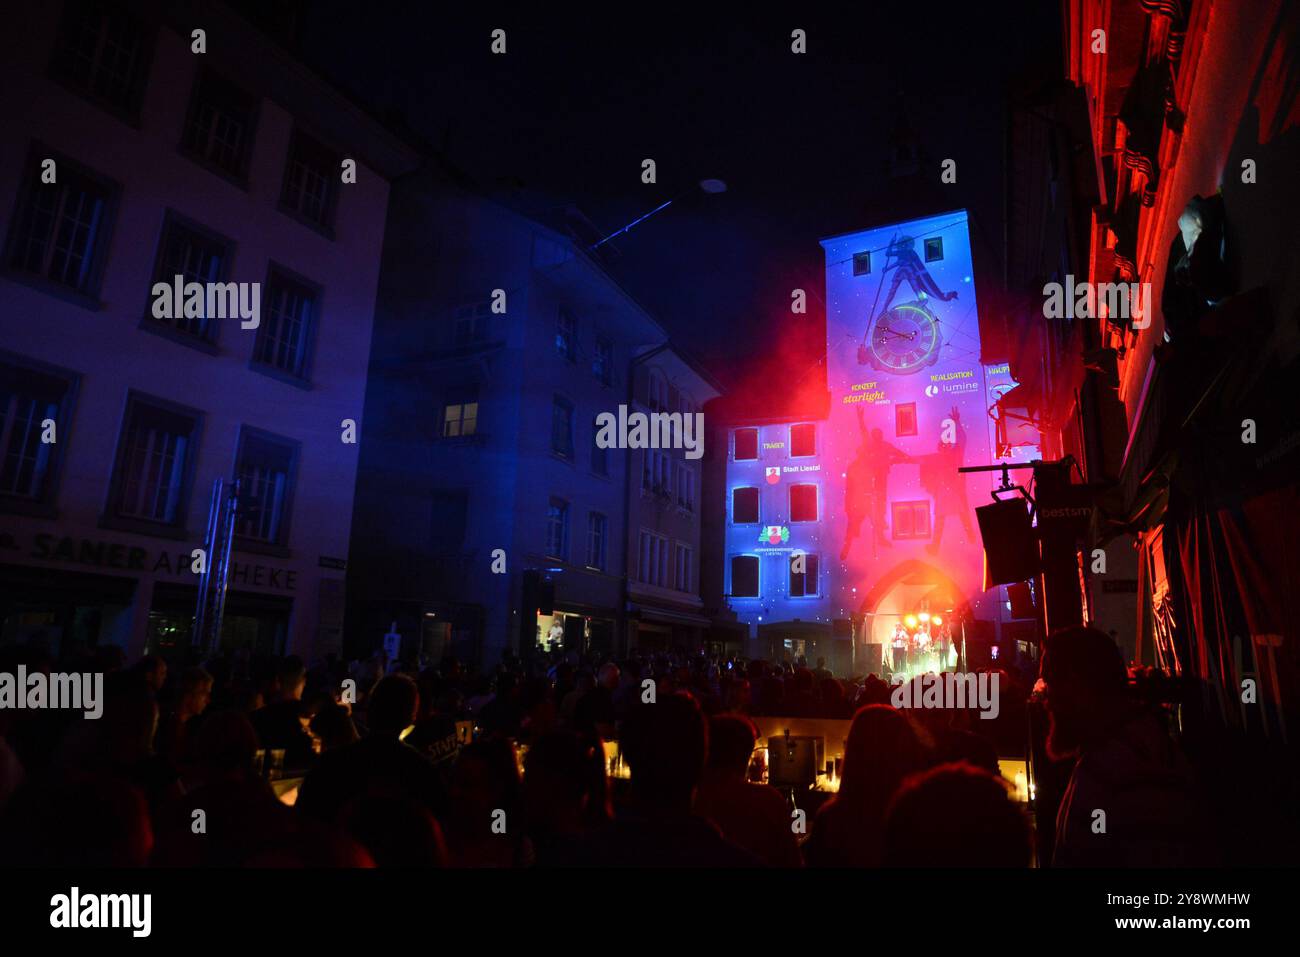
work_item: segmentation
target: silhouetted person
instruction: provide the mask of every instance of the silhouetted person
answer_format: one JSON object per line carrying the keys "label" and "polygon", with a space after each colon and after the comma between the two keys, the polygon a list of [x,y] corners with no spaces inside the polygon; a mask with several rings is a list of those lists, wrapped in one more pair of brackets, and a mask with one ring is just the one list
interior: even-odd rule
{"label": "silhouetted person", "polygon": [[573,864],[584,837],[609,823],[611,814],[603,748],[597,738],[576,732],[560,730],[548,733],[535,741],[527,752],[523,782],[523,803],[529,834],[538,866],[563,866]]}
{"label": "silhouetted person", "polygon": [[277,671],[278,683],[277,697],[249,716],[263,746],[266,750],[281,749],[285,751],[284,768],[303,769],[312,761],[313,747],[311,738],[303,725],[301,700],[306,680],[306,672],[300,659],[286,658]]}
{"label": "silhouetted person", "polygon": [[1050,718],[1048,753],[1055,760],[1078,756],[1058,812],[1053,864],[1060,866],[1183,866],[1204,863],[1206,823],[1189,767],[1182,753],[1155,715],[1129,697],[1126,665],[1113,639],[1095,628],[1071,627],[1049,636],[1042,663],[1042,691]]}
{"label": "silhouetted person", "polygon": [[414,681],[405,675],[395,674],[382,678],[372,692],[368,709],[369,733],[362,740],[322,755],[302,783],[295,808],[301,813],[338,824],[348,803],[364,796],[393,795],[412,798],[438,817],[446,811],[446,796],[438,773],[426,758],[398,737],[415,722],[418,705],[418,692]]}
{"label": "silhouetted person", "polygon": [[714,822],[726,838],[770,866],[799,867],[802,861],[792,827],[792,817],[784,797],[773,787],[748,782],[746,778],[757,735],[756,729],[749,719],[735,715],[716,715],[709,720],[709,749],[705,772],[693,806],[697,814]]}
{"label": "silhouetted person", "polygon": [[840,555],[841,562],[848,558],[852,545],[860,533],[863,519],[869,517],[872,525],[872,555],[876,556],[878,547],[893,547],[885,534],[889,473],[894,465],[912,461],[911,457],[884,440],[882,429],[873,428],[868,436],[862,409],[859,405],[856,409],[861,443],[854,459],[850,462],[846,471],[846,531]]}
{"label": "silhouetted person", "polygon": [[524,836],[526,825],[521,798],[521,783],[513,745],[508,739],[497,737],[477,741],[461,749],[452,771],[445,834],[453,865],[460,867],[515,867],[532,863],[531,845]]}
{"label": "silhouetted person", "polygon": [[193,730],[194,721],[208,706],[213,685],[212,676],[202,668],[192,667],[182,672],[178,685],[176,703],[167,708],[160,719],[154,750],[178,767],[186,757],[189,736]]}
{"label": "silhouetted person", "polygon": [[1032,858],[1032,839],[1027,819],[1000,777],[960,762],[940,766],[908,780],[898,791],[887,813],[883,862],[885,866],[931,868],[967,867],[1028,868]]}
{"label": "silhouetted person", "polygon": [[166,660],[156,655],[144,655],[131,670],[141,675],[150,689],[156,696],[160,693],[166,682],[168,674],[168,666]]}
{"label": "silhouetted person", "polygon": [[[153,864],[166,867],[303,866],[365,866],[371,860],[359,847],[322,822],[298,814],[277,799],[269,783],[254,771],[253,761],[259,742],[248,718],[239,711],[229,710],[210,714],[197,731],[192,744],[187,793],[158,815],[158,841]],[[201,819],[204,831],[195,834],[194,824]]]}
{"label": "silhouetted person", "polygon": [[341,823],[348,836],[365,848],[376,865],[381,868],[427,868],[448,866],[449,856],[440,825],[427,808],[410,798],[396,795],[362,796],[348,805],[343,814]]}
{"label": "silhouetted person", "polygon": [[955,405],[949,412],[956,432],[951,443],[940,439],[937,454],[923,467],[922,484],[933,496],[935,517],[932,538],[925,551],[936,556],[940,550],[945,523],[948,517],[954,517],[960,522],[968,544],[977,541],[972,519],[972,510],[968,504],[966,476],[958,471],[965,463],[967,433],[960,420],[960,411]]}
{"label": "silhouetted person", "polygon": [[603,739],[610,739],[614,737],[616,716],[613,696],[619,685],[620,669],[613,662],[604,664],[600,669],[595,685],[577,702],[574,713],[574,725],[577,730],[598,736]]}
{"label": "silhouetted person", "polygon": [[846,744],[843,772],[838,793],[820,809],[813,821],[808,838],[803,848],[805,861],[812,867],[870,867],[879,865],[882,856],[884,819],[889,802],[904,779],[924,766],[922,747],[908,719],[890,706],[877,704],[861,708],[853,719]]}
{"label": "silhouetted person", "polygon": [[761,863],[749,853],[723,838],[716,826],[691,812],[695,793],[703,774],[708,745],[708,725],[696,701],[686,694],[660,694],[655,704],[633,709],[621,732],[620,745],[631,771],[629,806],[620,809],[613,823],[587,840],[583,863],[598,866],[743,867]]}
{"label": "silhouetted person", "polygon": [[153,846],[153,835],[147,803],[141,791],[120,776],[104,773],[89,773],[73,769],[52,769],[28,780],[16,793],[0,817],[0,867],[84,867],[132,868],[145,866]]}
{"label": "silhouetted person", "polygon": [[338,750],[360,740],[348,707],[341,704],[334,703],[322,706],[311,720],[310,724],[311,732],[321,741],[321,752],[326,753]]}

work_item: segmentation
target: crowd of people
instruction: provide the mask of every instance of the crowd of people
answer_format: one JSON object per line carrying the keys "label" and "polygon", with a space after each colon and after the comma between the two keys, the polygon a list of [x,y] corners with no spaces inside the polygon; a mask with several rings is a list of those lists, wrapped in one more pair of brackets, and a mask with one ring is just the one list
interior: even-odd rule
{"label": "crowd of people", "polygon": [[[568,654],[525,663],[508,656],[492,672],[478,672],[449,657],[424,667],[378,657],[350,662],[255,657],[243,650],[184,668],[150,655],[130,665],[116,648],[100,648],[80,660],[57,661],[32,646],[4,650],[0,670],[104,672],[103,714],[97,721],[67,711],[0,711],[0,857],[16,865],[195,866],[857,866],[1030,866],[1037,861],[1030,816],[999,774],[998,755],[1023,744],[1030,689],[1023,675],[1001,672],[999,719],[989,722],[970,712],[893,707],[890,684],[878,676],[838,679],[825,667],[674,652],[631,656],[619,661]],[[1067,864],[1190,863],[1195,806],[1177,748],[1155,715],[1128,696],[1128,675],[1113,641],[1099,632],[1076,628],[1049,641],[1037,694],[1051,712],[1053,756],[1078,761],[1055,828],[1055,860]],[[758,734],[753,717],[767,715],[847,720],[839,791],[820,805],[752,779],[751,760]],[[266,769],[298,782],[292,805],[275,791]],[[614,740],[629,778],[611,777],[604,742]],[[1099,840],[1090,815],[1098,807],[1111,809],[1111,825]]]}

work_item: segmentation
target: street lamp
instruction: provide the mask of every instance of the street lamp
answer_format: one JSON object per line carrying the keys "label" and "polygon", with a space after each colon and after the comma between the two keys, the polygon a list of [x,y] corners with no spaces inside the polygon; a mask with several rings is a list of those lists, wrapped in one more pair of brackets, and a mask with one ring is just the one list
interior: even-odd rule
{"label": "street lamp", "polygon": [[[613,238],[626,232],[689,193],[689,190],[674,197],[616,231],[603,238],[590,247],[590,252],[595,250]],[[719,179],[711,178],[698,181],[697,188],[707,194],[716,194],[725,192],[727,188],[725,182]]]}

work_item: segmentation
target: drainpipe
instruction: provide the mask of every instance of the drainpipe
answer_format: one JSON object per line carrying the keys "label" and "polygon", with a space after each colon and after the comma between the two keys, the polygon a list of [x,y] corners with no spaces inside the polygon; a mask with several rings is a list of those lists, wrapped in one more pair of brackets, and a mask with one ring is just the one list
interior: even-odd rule
{"label": "drainpipe", "polygon": [[[622,578],[622,597],[620,613],[620,624],[621,638],[617,645],[620,655],[626,656],[629,650],[627,645],[628,633],[627,627],[628,621],[627,617],[630,600],[629,581],[633,569],[629,558],[631,519],[631,489],[633,478],[631,463],[632,459],[632,451],[629,447],[626,451],[625,465],[627,471],[624,487],[624,519],[623,556],[625,564],[624,574]],[[645,359],[660,351],[656,348],[648,350],[640,356],[633,357],[629,364],[626,400],[629,417],[633,411],[635,377],[637,368]]]}

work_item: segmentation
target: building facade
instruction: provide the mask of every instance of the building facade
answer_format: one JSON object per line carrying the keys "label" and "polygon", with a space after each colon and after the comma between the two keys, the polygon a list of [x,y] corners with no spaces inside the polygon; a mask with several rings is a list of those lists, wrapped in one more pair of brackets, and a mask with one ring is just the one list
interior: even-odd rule
{"label": "building facade", "polygon": [[[108,5],[71,0],[12,12],[2,41],[6,136],[0,150],[0,233],[5,239],[0,284],[0,641],[44,641],[56,655],[78,644],[182,655],[189,650],[197,592],[195,549],[203,549],[215,480],[240,481],[222,646],[307,656],[341,650],[344,574],[357,455],[344,420],[360,423],[389,181],[413,167],[415,155],[237,15],[216,4],[181,4],[160,15],[148,4]],[[199,284],[200,297],[164,304],[154,285]]]}
{"label": "building facade", "polygon": [[629,477],[627,616],[626,647],[650,651],[678,647],[696,650],[702,648],[710,624],[701,595],[702,521],[704,466],[707,433],[703,427],[703,405],[721,393],[709,375],[680,351],[667,344],[638,355],[632,364],[632,409],[646,414],[691,417],[701,426],[692,433],[699,443],[695,451],[679,448],[641,449],[633,452],[634,466]]}
{"label": "building facade", "polygon": [[[662,328],[615,282],[588,249],[599,236],[577,211],[560,206],[538,206],[529,196],[494,200],[432,164],[396,189],[386,243],[351,552],[350,621],[361,651],[388,634],[404,656],[436,659],[449,652],[467,663],[494,664],[503,654],[565,651],[619,653],[669,620],[679,624],[698,609],[698,511],[692,508],[695,478],[681,452],[642,452],[597,444],[598,415],[698,404],[715,394],[699,373],[672,351]],[[636,627],[628,632],[629,601]]]}
{"label": "building facade", "polygon": [[[1039,369],[1044,419],[1100,492],[1090,546],[1110,558],[1090,580],[1088,618],[1104,617],[1107,592],[1138,593],[1137,618],[1109,625],[1133,661],[1161,668],[1195,686],[1186,714],[1196,725],[1285,742],[1300,696],[1300,667],[1295,636],[1294,504],[1300,475],[1289,385],[1300,352],[1298,252],[1284,225],[1300,203],[1290,171],[1298,158],[1295,131],[1300,112],[1295,89],[1281,78],[1294,73],[1300,16],[1292,4],[1268,2],[1247,7],[1208,0],[1156,4],[1115,0],[1065,5],[1065,85],[1032,123],[1073,162],[1062,165],[1058,196],[1019,226],[1024,237],[1052,235],[1053,263],[1012,254],[1027,288],[1055,280],[1130,290],[1116,308],[1103,300],[1092,314],[1047,324],[1057,348],[1030,339],[1018,362]],[[1242,702],[1243,681],[1261,688],[1258,708]]]}
{"label": "building facade", "polygon": [[766,657],[823,658],[841,673],[898,670],[889,649],[901,625],[926,645],[941,637],[958,655],[965,639],[981,646],[983,660],[1027,637],[1012,624],[1004,588],[985,589],[982,544],[973,513],[999,484],[997,473],[959,473],[958,468],[1024,464],[1041,456],[1039,432],[1031,423],[1003,418],[998,401],[1017,386],[1007,362],[988,361],[982,349],[966,212],[957,211],[824,239],[827,274],[826,402],[779,416],[735,416],[727,421],[724,588],[728,603],[756,638],[755,653]]}

